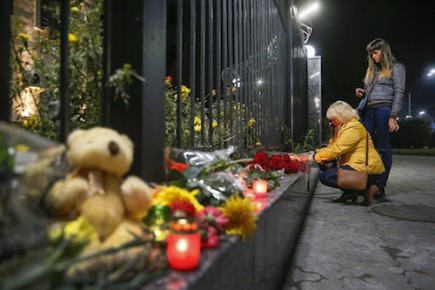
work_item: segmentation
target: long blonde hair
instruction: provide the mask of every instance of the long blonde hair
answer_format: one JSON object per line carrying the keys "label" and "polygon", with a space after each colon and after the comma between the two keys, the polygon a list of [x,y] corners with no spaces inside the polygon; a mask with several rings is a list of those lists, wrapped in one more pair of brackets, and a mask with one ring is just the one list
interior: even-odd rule
{"label": "long blonde hair", "polygon": [[364,84],[367,85],[371,83],[375,74],[376,70],[376,65],[371,57],[371,53],[375,50],[379,50],[382,52],[381,57],[379,64],[379,74],[378,79],[383,78],[389,78],[391,77],[394,65],[397,62],[391,51],[389,44],[384,39],[380,38],[376,38],[369,43],[366,48],[368,55],[367,59],[368,61],[368,66],[364,80]]}
{"label": "long blonde hair", "polygon": [[330,120],[335,119],[341,122],[342,123],[346,123],[352,120],[353,119],[359,119],[359,116],[356,110],[352,108],[349,104],[343,101],[339,100],[330,105],[326,113],[326,117]]}

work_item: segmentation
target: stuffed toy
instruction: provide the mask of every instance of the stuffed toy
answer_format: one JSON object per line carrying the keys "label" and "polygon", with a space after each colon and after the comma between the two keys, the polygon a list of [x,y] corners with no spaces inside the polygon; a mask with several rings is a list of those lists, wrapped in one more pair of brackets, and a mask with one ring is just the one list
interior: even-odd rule
{"label": "stuffed toy", "polygon": [[[53,217],[74,222],[81,225],[84,223],[92,228],[93,235],[90,235],[90,241],[81,252],[81,256],[89,255],[98,251],[118,246],[144,234],[142,220],[151,205],[152,190],[143,180],[135,176],[124,177],[129,170],[133,159],[133,144],[129,138],[109,128],[96,127],[86,130],[80,129],[73,131],[68,137],[67,142],[66,159],[72,170],[64,178],[56,182],[50,189],[44,199],[44,204]],[[96,270],[116,260],[121,263],[130,256],[123,253],[117,257],[107,258],[99,261],[90,260],[71,271]]]}

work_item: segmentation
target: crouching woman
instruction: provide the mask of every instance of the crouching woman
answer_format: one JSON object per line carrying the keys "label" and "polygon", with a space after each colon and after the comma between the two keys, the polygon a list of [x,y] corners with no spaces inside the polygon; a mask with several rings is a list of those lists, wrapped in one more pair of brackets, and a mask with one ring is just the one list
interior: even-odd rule
{"label": "crouching woman", "polygon": [[[337,188],[337,172],[339,167],[346,170],[366,171],[366,148],[368,144],[368,183],[366,189],[362,192],[353,191],[344,189],[341,196],[333,199],[333,202],[345,202],[350,200],[356,202],[359,193],[363,193],[364,201],[360,204],[368,207],[373,201],[374,196],[379,190],[378,181],[380,176],[385,170],[382,160],[379,155],[374,146],[370,136],[361,122],[357,113],[350,105],[342,101],[336,101],[327,110],[326,117],[334,127],[334,136],[326,147],[318,149],[309,159],[313,160],[321,165],[337,159],[337,166],[331,166],[327,167],[319,166],[321,169],[319,179],[324,185]],[[368,143],[366,139],[369,138]]]}

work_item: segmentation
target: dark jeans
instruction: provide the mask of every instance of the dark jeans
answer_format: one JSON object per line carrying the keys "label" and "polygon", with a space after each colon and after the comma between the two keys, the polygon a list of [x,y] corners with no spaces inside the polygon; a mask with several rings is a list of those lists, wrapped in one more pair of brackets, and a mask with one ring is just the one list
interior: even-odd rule
{"label": "dark jeans", "polygon": [[382,107],[371,108],[367,108],[365,113],[362,117],[362,122],[372,137],[377,140],[376,148],[378,149],[385,167],[385,173],[380,175],[379,184],[381,188],[385,187],[388,179],[389,174],[392,164],[392,157],[391,140],[388,123],[390,117],[391,107],[389,106],[380,106]]}
{"label": "dark jeans", "polygon": [[[338,188],[337,183],[337,175],[338,167],[334,167],[320,172],[319,179],[321,183],[327,186]],[[374,184],[378,185],[378,182],[380,175],[369,175],[368,178],[368,186],[370,185],[374,185]],[[344,165],[340,167],[343,169],[350,170],[354,170],[353,168],[348,165]]]}

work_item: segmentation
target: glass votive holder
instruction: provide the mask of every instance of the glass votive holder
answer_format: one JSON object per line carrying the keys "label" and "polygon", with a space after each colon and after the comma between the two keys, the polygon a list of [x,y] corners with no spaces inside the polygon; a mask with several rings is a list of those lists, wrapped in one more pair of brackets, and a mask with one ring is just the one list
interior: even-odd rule
{"label": "glass votive holder", "polygon": [[166,239],[169,232],[169,224],[171,217],[171,212],[170,207],[163,205],[153,205],[149,210],[144,220],[145,223],[149,228],[154,235],[156,241],[160,242]]}
{"label": "glass votive holder", "polygon": [[187,271],[196,269],[199,266],[201,250],[201,237],[196,223],[187,219],[184,218],[178,219],[171,223],[170,228],[170,232],[167,237],[167,257],[170,268],[181,271]]}
{"label": "glass votive holder", "polygon": [[268,182],[267,180],[259,179],[254,179],[252,185],[253,192],[256,197],[265,197],[267,196]]}

